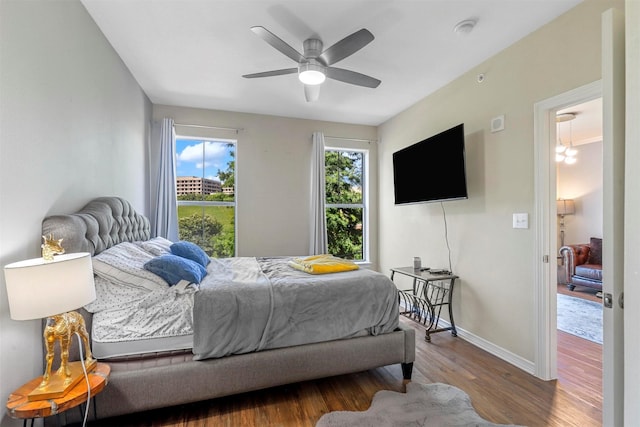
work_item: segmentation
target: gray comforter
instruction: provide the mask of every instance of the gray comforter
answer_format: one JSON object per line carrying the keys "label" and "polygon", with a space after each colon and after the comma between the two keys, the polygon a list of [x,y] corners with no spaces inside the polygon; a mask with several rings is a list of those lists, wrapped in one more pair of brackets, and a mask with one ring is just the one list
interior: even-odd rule
{"label": "gray comforter", "polygon": [[352,337],[367,334],[376,335],[393,331],[398,327],[398,299],[395,285],[383,274],[364,269],[348,272],[319,275],[311,275],[294,269],[288,265],[289,258],[257,258],[237,257],[225,259],[213,259],[208,268],[208,274],[195,295],[194,308],[194,359],[198,360],[256,351]]}

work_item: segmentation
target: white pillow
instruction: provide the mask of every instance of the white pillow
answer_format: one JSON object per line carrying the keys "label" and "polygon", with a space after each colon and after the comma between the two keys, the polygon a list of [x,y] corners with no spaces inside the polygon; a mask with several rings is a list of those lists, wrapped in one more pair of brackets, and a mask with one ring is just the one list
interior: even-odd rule
{"label": "white pillow", "polygon": [[167,289],[168,285],[161,277],[144,269],[144,264],[148,261],[154,258],[154,255],[146,251],[140,247],[130,242],[123,242],[108,249],[93,257],[92,261],[93,265],[94,274],[116,284],[138,288],[142,288],[151,291]]}
{"label": "white pillow", "polygon": [[170,246],[174,243],[166,238],[160,237],[155,237],[146,241],[137,241],[132,243],[148,252],[154,256],[160,256],[165,254],[170,253]]}

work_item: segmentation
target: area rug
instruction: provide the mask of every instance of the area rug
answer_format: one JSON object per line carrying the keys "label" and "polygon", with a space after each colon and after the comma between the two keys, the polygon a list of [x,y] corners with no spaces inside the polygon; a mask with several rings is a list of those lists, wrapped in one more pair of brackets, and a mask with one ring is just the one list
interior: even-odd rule
{"label": "area rug", "polygon": [[475,412],[469,397],[465,392],[453,386],[441,383],[425,384],[411,382],[407,384],[405,393],[383,390],[376,393],[368,410],[360,412],[342,411],[331,412],[322,416],[315,427],[438,427],[461,426],[468,427],[475,426],[482,427],[505,426],[486,421]]}
{"label": "area rug", "polygon": [[603,308],[601,303],[565,295],[557,293],[557,329],[568,333],[597,343],[602,344],[603,329],[602,322]]}

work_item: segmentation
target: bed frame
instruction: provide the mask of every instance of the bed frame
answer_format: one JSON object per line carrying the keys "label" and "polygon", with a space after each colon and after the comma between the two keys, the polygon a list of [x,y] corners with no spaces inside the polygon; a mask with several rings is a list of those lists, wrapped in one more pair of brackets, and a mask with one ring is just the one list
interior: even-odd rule
{"label": "bed frame", "polygon": [[[396,331],[376,336],[366,336],[256,352],[213,359],[194,361],[191,353],[162,354],[156,357],[134,358],[115,361],[103,361],[112,366],[108,386],[94,399],[97,418],[103,418],[199,401],[303,381],[362,371],[393,364],[401,363],[404,380],[410,380],[415,356],[415,330],[402,326]],[[148,219],[136,212],[127,200],[116,197],[102,197],[93,200],[76,214],[51,216],[44,219],[42,226],[42,235],[53,234],[56,239],[62,238],[66,253],[88,252],[94,255],[120,242],[146,240],[150,239],[150,228]],[[81,309],[87,322],[87,328],[91,331],[91,314]]]}

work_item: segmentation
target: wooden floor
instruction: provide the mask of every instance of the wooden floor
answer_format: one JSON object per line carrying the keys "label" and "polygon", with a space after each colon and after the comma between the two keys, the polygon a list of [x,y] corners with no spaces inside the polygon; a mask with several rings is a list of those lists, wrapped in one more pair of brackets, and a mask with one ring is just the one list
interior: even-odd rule
{"label": "wooden floor", "polygon": [[[602,345],[591,342],[563,332],[558,330],[558,372],[559,380],[562,384],[575,385],[573,393],[597,410],[597,419],[601,420],[602,398]],[[582,287],[577,287],[572,291],[563,285],[558,284],[557,292],[563,294],[596,302],[602,303],[602,298],[597,295],[598,291],[590,288]],[[601,425],[600,421],[593,425]]]}
{"label": "wooden floor", "polygon": [[[416,328],[416,359],[412,380],[421,383],[443,382],[457,386],[468,393],[478,413],[491,422],[504,424],[509,423],[530,426],[601,426],[602,346],[558,331],[558,356],[559,380],[544,382],[461,339],[452,336],[447,332],[432,335],[432,343],[425,342],[423,329],[411,321],[401,318],[401,322]],[[368,408],[374,394],[380,390],[405,391],[399,364],[359,373],[306,382],[192,404],[90,423],[94,426],[206,427],[211,426],[313,426],[324,413],[339,410],[362,411]]]}
{"label": "wooden floor", "polygon": [[566,285],[558,284],[557,291],[559,293],[596,302],[601,303],[603,298],[597,296],[598,291],[594,289],[585,287],[577,287],[572,291],[568,289]]}

